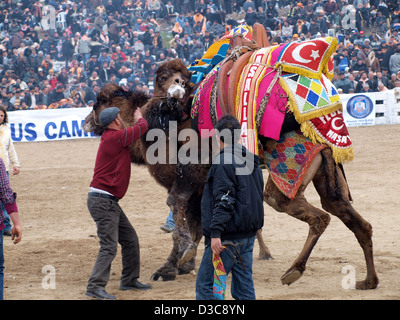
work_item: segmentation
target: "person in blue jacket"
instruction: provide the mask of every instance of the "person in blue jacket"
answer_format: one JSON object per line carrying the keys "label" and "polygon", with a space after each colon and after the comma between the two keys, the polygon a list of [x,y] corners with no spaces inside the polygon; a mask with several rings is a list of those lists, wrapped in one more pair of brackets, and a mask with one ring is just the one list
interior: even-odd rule
{"label": "person in blue jacket", "polygon": [[[236,118],[230,115],[222,116],[216,125],[217,137],[221,150],[219,154],[214,158],[205,183],[201,204],[201,216],[202,230],[205,237],[205,251],[198,272],[196,283],[196,298],[202,300],[215,299],[213,292],[214,269],[212,260],[214,255],[219,255],[223,263],[227,275],[232,271],[231,293],[233,298],[237,299],[254,300],[255,296],[252,274],[253,250],[256,232],[263,227],[264,221],[263,193],[264,183],[262,171],[259,165],[259,157],[237,143],[240,133],[240,123]],[[244,261],[242,265],[239,261]]]}

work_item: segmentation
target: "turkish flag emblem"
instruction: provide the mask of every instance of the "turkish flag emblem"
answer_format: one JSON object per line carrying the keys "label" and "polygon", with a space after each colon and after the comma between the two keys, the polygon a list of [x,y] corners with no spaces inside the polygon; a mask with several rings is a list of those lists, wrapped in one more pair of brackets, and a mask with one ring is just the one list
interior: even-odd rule
{"label": "turkish flag emblem", "polygon": [[282,63],[288,65],[293,65],[297,66],[304,67],[318,73],[320,69],[321,62],[324,55],[327,51],[330,45],[331,44],[321,39],[314,39],[316,40],[307,41],[299,43],[295,42],[289,43],[283,51],[280,58],[278,60]]}

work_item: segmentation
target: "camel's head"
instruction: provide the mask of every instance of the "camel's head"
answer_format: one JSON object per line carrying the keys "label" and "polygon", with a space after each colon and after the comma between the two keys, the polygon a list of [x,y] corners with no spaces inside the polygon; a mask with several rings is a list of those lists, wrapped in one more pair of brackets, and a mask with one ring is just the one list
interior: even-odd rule
{"label": "camel's head", "polygon": [[[191,73],[186,67],[180,59],[175,59],[162,64],[157,70],[153,101],[148,108],[146,107],[143,113],[150,117],[149,122],[154,124],[167,123],[175,120],[179,122],[183,119],[182,115],[185,114],[185,106],[192,92],[193,87],[190,83]],[[92,132],[97,135],[101,135],[104,130],[98,119],[101,112],[104,108],[115,106],[121,109],[121,116],[126,126],[133,125],[133,114],[137,107],[143,107],[149,100],[149,96],[143,92],[138,92],[126,91],[118,85],[113,83],[108,83],[102,87],[97,95],[93,110],[87,117],[83,125],[83,130],[87,132]],[[165,124],[156,126],[165,128]]]}
{"label": "camel's head", "polygon": [[159,66],[156,73],[156,77],[154,93],[155,97],[168,97],[175,98],[181,100],[185,103],[189,97],[192,91],[192,87],[190,84],[191,73],[186,67],[179,58],[166,62]]}
{"label": "camel's head", "polygon": [[154,93],[154,98],[150,99],[143,109],[143,113],[151,128],[159,128],[163,130],[167,130],[169,126],[170,121],[176,121],[178,124],[187,118],[188,111],[187,109],[190,104],[188,101],[194,87],[190,83],[190,79],[192,74],[186,67],[180,59],[175,59],[161,64],[157,70]]}
{"label": "camel's head", "polygon": [[102,110],[109,107],[118,107],[121,111],[121,118],[123,119],[125,126],[133,125],[133,114],[137,107],[141,107],[149,100],[149,96],[143,92],[138,92],[126,91],[119,85],[112,83],[108,83],[101,88],[97,95],[93,110],[86,118],[82,127],[85,132],[92,132],[97,135],[101,135],[104,130],[98,119]]}

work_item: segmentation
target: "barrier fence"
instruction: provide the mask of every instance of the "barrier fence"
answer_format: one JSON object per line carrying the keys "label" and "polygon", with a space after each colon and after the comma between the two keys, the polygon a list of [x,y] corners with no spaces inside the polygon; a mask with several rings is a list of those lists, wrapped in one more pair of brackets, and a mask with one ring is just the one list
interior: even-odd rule
{"label": "barrier fence", "polygon": [[[51,141],[73,139],[90,138],[95,135],[83,131],[82,126],[86,117],[92,110],[91,108],[77,108],[69,109],[34,110],[12,111],[8,113],[12,139],[15,142]],[[355,126],[380,125],[385,124],[400,124],[400,88],[383,92],[379,92],[356,94],[344,94],[340,96],[342,101],[343,109],[343,114],[345,122],[348,127]]]}

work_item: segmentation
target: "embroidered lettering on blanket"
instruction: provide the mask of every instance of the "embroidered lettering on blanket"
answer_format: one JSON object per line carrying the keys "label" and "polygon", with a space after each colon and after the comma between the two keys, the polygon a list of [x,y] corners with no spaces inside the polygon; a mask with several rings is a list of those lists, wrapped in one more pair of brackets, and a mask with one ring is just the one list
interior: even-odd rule
{"label": "embroidered lettering on blanket", "polygon": [[235,113],[241,125],[241,144],[253,153],[258,154],[258,141],[255,118],[257,110],[257,104],[258,88],[260,83],[263,78],[268,67],[266,62],[270,48],[263,48],[256,51],[252,54],[248,64],[244,67],[238,86],[238,95],[236,99],[235,109]]}

